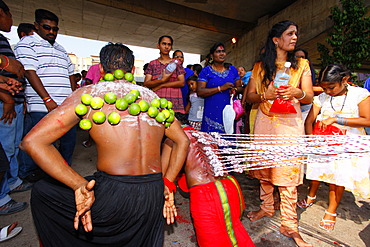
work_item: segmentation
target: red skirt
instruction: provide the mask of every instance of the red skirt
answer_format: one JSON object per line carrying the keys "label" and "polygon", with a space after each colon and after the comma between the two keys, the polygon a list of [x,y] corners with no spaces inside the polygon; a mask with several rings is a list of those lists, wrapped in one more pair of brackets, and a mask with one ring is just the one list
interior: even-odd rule
{"label": "red skirt", "polygon": [[210,183],[194,186],[190,188],[190,208],[196,233],[198,243],[200,247],[206,247],[210,246],[215,247],[242,246],[244,247],[255,246],[244,227],[240,219],[245,208],[244,199],[239,185],[235,178],[231,176],[226,176],[228,177]]}

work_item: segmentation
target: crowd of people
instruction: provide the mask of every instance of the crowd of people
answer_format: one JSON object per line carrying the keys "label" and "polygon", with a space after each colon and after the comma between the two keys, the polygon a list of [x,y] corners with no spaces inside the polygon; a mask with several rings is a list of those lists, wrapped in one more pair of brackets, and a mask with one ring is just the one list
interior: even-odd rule
{"label": "crowd of people", "polygon": [[[370,127],[370,93],[365,89],[348,85],[350,73],[343,65],[329,65],[321,71],[316,81],[315,71],[304,49],[297,49],[298,25],[291,21],[277,22],[270,30],[258,60],[249,72],[242,66],[236,67],[226,62],[227,56],[226,46],[219,41],[211,47],[204,64],[189,65],[184,69],[184,52],[177,50],[170,56],[175,41],[168,35],[160,36],[157,45],[160,56],[145,66],[143,87],[124,80],[102,81],[105,74],[120,70],[126,73],[134,72],[134,53],[127,47],[119,43],[109,43],[100,50],[100,63],[76,74],[65,48],[56,42],[59,19],[54,13],[44,9],[36,9],[34,24],[21,23],[18,27],[19,41],[13,51],[6,38],[0,34],[0,169],[0,215],[8,215],[24,210],[28,203],[14,201],[9,194],[31,189],[31,211],[42,246],[162,246],[164,240],[163,225],[173,223],[177,214],[174,198],[176,178],[183,166],[190,195],[190,209],[199,246],[255,246],[240,220],[245,208],[244,198],[237,180],[233,176],[216,177],[202,151],[204,147],[193,134],[207,137],[209,132],[226,133],[230,122],[225,111],[236,100],[240,100],[245,113],[240,120],[232,118],[234,133],[262,135],[311,135],[314,127],[323,130],[331,126],[338,127],[345,135],[366,135],[364,127]],[[315,203],[320,182],[329,183],[329,205],[318,226],[328,231],[334,230],[337,208],[345,189],[365,198],[370,198],[369,157],[365,155],[362,159],[346,158],[326,164],[315,162],[319,157],[308,157],[306,176],[312,182],[306,199],[298,201],[297,187],[303,183],[304,171],[302,164],[281,167],[277,161],[275,167],[249,171],[249,175],[259,180],[261,205],[259,210],[249,212],[247,216],[252,221],[273,216],[276,209],[273,189],[278,188],[281,221],[280,232],[294,240],[298,246],[313,246],[302,239],[299,232],[296,206],[306,209]],[[103,98],[106,93],[114,92],[120,99],[133,90],[139,91],[141,99],[149,102],[157,98],[165,98],[170,101],[177,118],[168,127],[145,114],[133,115],[120,110],[120,122],[113,126],[107,123],[93,125],[89,133],[89,139],[82,143],[86,147],[96,144],[98,158],[96,166],[97,172],[84,178],[71,168],[73,153],[76,143],[77,125],[82,118],[91,120],[97,109],[92,109],[83,117],[76,115],[75,108],[81,101],[81,96],[86,94]],[[0,0],[0,31],[9,32],[12,25],[12,16],[6,4]],[[23,229],[15,223],[2,228],[0,242],[14,237]],[[292,106],[292,113],[281,113],[270,110],[277,99]],[[289,77],[286,85],[276,86],[278,72],[288,65]],[[106,104],[98,110],[107,113],[112,112],[114,105]],[[130,146],[122,145],[123,138]]]}

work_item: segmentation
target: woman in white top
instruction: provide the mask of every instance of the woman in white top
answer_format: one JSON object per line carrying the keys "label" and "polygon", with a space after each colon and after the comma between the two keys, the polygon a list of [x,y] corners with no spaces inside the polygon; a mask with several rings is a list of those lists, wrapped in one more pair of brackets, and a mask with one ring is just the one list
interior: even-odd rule
{"label": "woman in white top", "polygon": [[[350,77],[350,71],[346,70],[343,65],[330,65],[320,72],[319,82],[324,91],[321,95],[315,96],[313,104],[305,123],[305,128],[306,134],[312,134],[313,127],[316,121],[320,121],[319,126],[324,131],[330,124],[346,131],[346,135],[366,135],[364,128],[370,126],[370,93],[365,89],[348,85],[348,81]],[[370,155],[366,154],[352,159],[344,154],[336,160],[325,163],[321,163],[314,160],[321,157],[317,155],[310,156],[307,165],[306,178],[311,180],[310,189],[306,199],[300,201],[296,204],[302,208],[306,208],[312,205],[316,200],[316,193],[319,187],[321,181],[329,183],[329,205],[320,223],[319,227],[329,231],[333,230],[336,218],[336,210],[341,199],[344,189],[351,191],[354,194],[366,198],[370,198],[370,180],[369,176],[370,160]]]}

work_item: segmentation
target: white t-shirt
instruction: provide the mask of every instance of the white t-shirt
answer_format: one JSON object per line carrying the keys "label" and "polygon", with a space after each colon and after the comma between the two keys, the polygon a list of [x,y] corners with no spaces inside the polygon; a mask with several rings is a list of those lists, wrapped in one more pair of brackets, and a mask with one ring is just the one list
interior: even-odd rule
{"label": "white t-shirt", "polygon": [[[42,38],[35,32],[33,35],[25,37],[15,46],[15,53],[16,57],[23,65],[26,70],[33,70],[37,73],[50,97],[59,105],[64,101],[66,97],[70,95],[72,91],[69,76],[73,74],[74,67],[69,58],[68,54],[63,47],[55,42],[53,46],[47,41]],[[48,112],[46,107],[40,96],[37,93],[32,87],[28,80],[25,91],[28,112]]]}

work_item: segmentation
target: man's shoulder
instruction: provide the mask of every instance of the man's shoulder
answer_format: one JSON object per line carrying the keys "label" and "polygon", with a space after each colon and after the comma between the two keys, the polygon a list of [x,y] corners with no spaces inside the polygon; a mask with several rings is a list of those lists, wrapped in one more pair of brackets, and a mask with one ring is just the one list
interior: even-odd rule
{"label": "man's shoulder", "polygon": [[54,48],[61,51],[61,52],[66,53],[67,53],[67,52],[63,46],[56,42],[54,44]]}
{"label": "man's shoulder", "polygon": [[15,50],[16,49],[19,47],[31,46],[31,47],[36,45],[39,44],[40,44],[40,40],[37,39],[33,36],[35,35],[29,35],[31,36],[26,36],[21,39],[15,46]]}
{"label": "man's shoulder", "polygon": [[0,33],[0,40],[6,40],[7,42],[7,39],[4,35]]}

